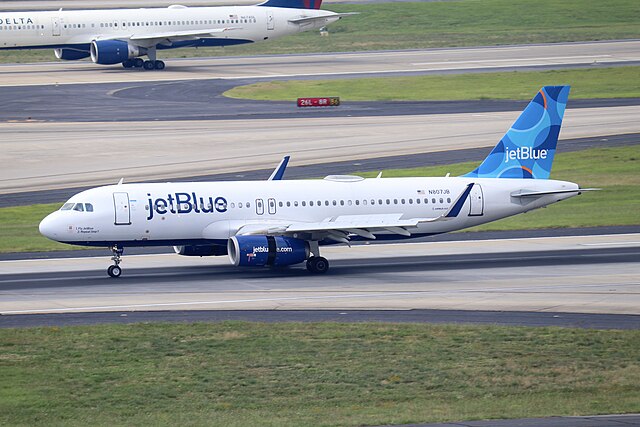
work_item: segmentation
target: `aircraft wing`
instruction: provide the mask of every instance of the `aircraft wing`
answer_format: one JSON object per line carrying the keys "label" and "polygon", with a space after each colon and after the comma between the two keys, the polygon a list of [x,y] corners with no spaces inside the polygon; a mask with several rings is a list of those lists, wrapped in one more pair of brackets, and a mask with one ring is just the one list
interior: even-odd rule
{"label": "aircraft wing", "polygon": [[172,42],[188,40],[195,40],[203,38],[208,38],[215,37],[223,33],[234,30],[241,29],[241,27],[228,27],[224,28],[219,28],[199,30],[164,32],[145,34],[134,34],[125,38],[133,42],[148,44],[152,45],[165,41],[170,43]]}
{"label": "aircraft wing", "polygon": [[236,234],[241,235],[288,235],[301,234],[310,235],[309,240],[319,240],[326,239],[349,244],[349,235],[356,235],[370,239],[375,239],[375,233],[388,232],[404,236],[412,236],[408,228],[416,227],[420,224],[424,223],[448,220],[457,217],[468,197],[474,184],[470,183],[452,204],[447,211],[438,217],[428,218],[418,218],[402,219],[402,214],[346,215],[328,218],[318,222],[282,222],[278,224],[271,223],[265,224],[249,224],[240,228]]}

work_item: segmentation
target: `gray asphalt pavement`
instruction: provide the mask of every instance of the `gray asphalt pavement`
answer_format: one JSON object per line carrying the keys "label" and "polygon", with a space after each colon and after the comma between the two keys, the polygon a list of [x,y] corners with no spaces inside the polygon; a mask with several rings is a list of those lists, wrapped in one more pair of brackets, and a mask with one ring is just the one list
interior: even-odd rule
{"label": "gray asphalt pavement", "polygon": [[368,322],[399,323],[461,324],[542,327],[561,327],[620,330],[629,329],[640,329],[640,316],[619,314],[594,314],[551,312],[485,311],[459,310],[174,310],[170,311],[138,311],[48,314],[0,315],[0,328],[70,326],[106,324],[127,324],[160,322],[181,323],[206,322],[242,321],[272,323],[295,322],[332,322],[345,323]]}
{"label": "gray asphalt pavement", "polygon": [[[221,94],[236,86],[268,80],[263,79],[228,80],[215,79],[168,82],[144,82],[120,83],[81,84],[38,86],[0,87],[0,99],[12,99],[12,103],[0,102],[0,121],[120,122],[135,121],[259,119],[313,117],[384,116],[425,114],[474,113],[501,111],[520,111],[529,101],[489,100],[460,101],[396,102],[344,102],[338,107],[312,108],[298,108],[294,102],[280,101],[256,101],[226,98]],[[570,108],[583,108],[640,105],[640,98],[626,98],[622,99],[571,100]],[[321,76],[325,78],[345,76]]]}

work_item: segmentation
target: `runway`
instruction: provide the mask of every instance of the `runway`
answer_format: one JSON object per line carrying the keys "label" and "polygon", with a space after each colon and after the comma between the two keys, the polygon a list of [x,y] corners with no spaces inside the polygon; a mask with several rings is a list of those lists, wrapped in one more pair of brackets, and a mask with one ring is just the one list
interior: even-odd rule
{"label": "runway", "polygon": [[161,72],[148,72],[137,70],[126,70],[119,66],[98,66],[88,61],[57,62],[28,64],[5,64],[0,66],[0,85],[10,87],[36,85],[53,85],[111,83],[160,82],[185,80],[285,78],[344,76],[360,76],[386,74],[417,74],[434,73],[507,70],[540,68],[553,69],[580,66],[632,65],[640,62],[640,40],[619,41],[562,43],[531,45],[390,51],[287,55],[266,55],[262,56],[179,59],[167,59],[167,68]]}
{"label": "runway", "polygon": [[640,254],[640,234],[620,234],[564,237],[359,245],[351,248],[338,246],[323,248],[323,255],[330,260],[331,269],[326,276],[311,276],[300,266],[279,270],[261,269],[240,269],[230,266],[226,257],[180,257],[174,254],[125,256],[123,263],[124,273],[119,280],[109,279],[104,271],[109,264],[108,257],[94,257],[5,261],[0,262],[0,314],[10,314],[177,310],[409,310],[414,309],[557,312],[625,314],[640,315],[640,264],[636,262]]}

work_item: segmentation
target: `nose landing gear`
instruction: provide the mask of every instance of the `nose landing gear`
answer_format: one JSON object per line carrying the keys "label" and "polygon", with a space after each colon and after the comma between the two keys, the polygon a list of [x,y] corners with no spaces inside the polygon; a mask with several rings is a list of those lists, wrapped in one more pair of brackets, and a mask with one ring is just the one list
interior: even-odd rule
{"label": "nose landing gear", "polygon": [[121,261],[121,257],[123,253],[123,248],[119,248],[116,244],[110,248],[114,256],[110,259],[114,262],[114,265],[109,266],[107,270],[108,275],[113,278],[117,278],[121,275],[122,271],[121,267],[119,265]]}

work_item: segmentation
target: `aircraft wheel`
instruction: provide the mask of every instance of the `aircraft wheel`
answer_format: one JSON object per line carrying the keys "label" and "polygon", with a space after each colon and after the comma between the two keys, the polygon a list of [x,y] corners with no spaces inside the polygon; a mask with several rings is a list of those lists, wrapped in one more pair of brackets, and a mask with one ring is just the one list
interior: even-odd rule
{"label": "aircraft wheel", "polygon": [[133,62],[133,66],[136,68],[142,68],[144,64],[144,60],[140,58],[136,58],[132,60]]}
{"label": "aircraft wheel", "polygon": [[165,67],[165,63],[163,61],[159,60],[158,60],[156,61],[155,62],[155,69],[158,70],[163,70]]}
{"label": "aircraft wheel", "polygon": [[144,69],[147,70],[153,70],[155,67],[154,61],[144,61],[143,66]]}
{"label": "aircraft wheel", "polygon": [[134,61],[130,59],[128,59],[122,62],[123,67],[129,69],[127,68],[132,68],[134,65]]}
{"label": "aircraft wheel", "polygon": [[327,272],[329,268],[329,263],[327,259],[323,257],[312,257],[307,260],[307,268],[311,273],[318,274],[323,274]]}
{"label": "aircraft wheel", "polygon": [[108,269],[107,272],[109,276],[113,278],[117,278],[121,276],[122,270],[119,266],[115,265],[111,265]]}

